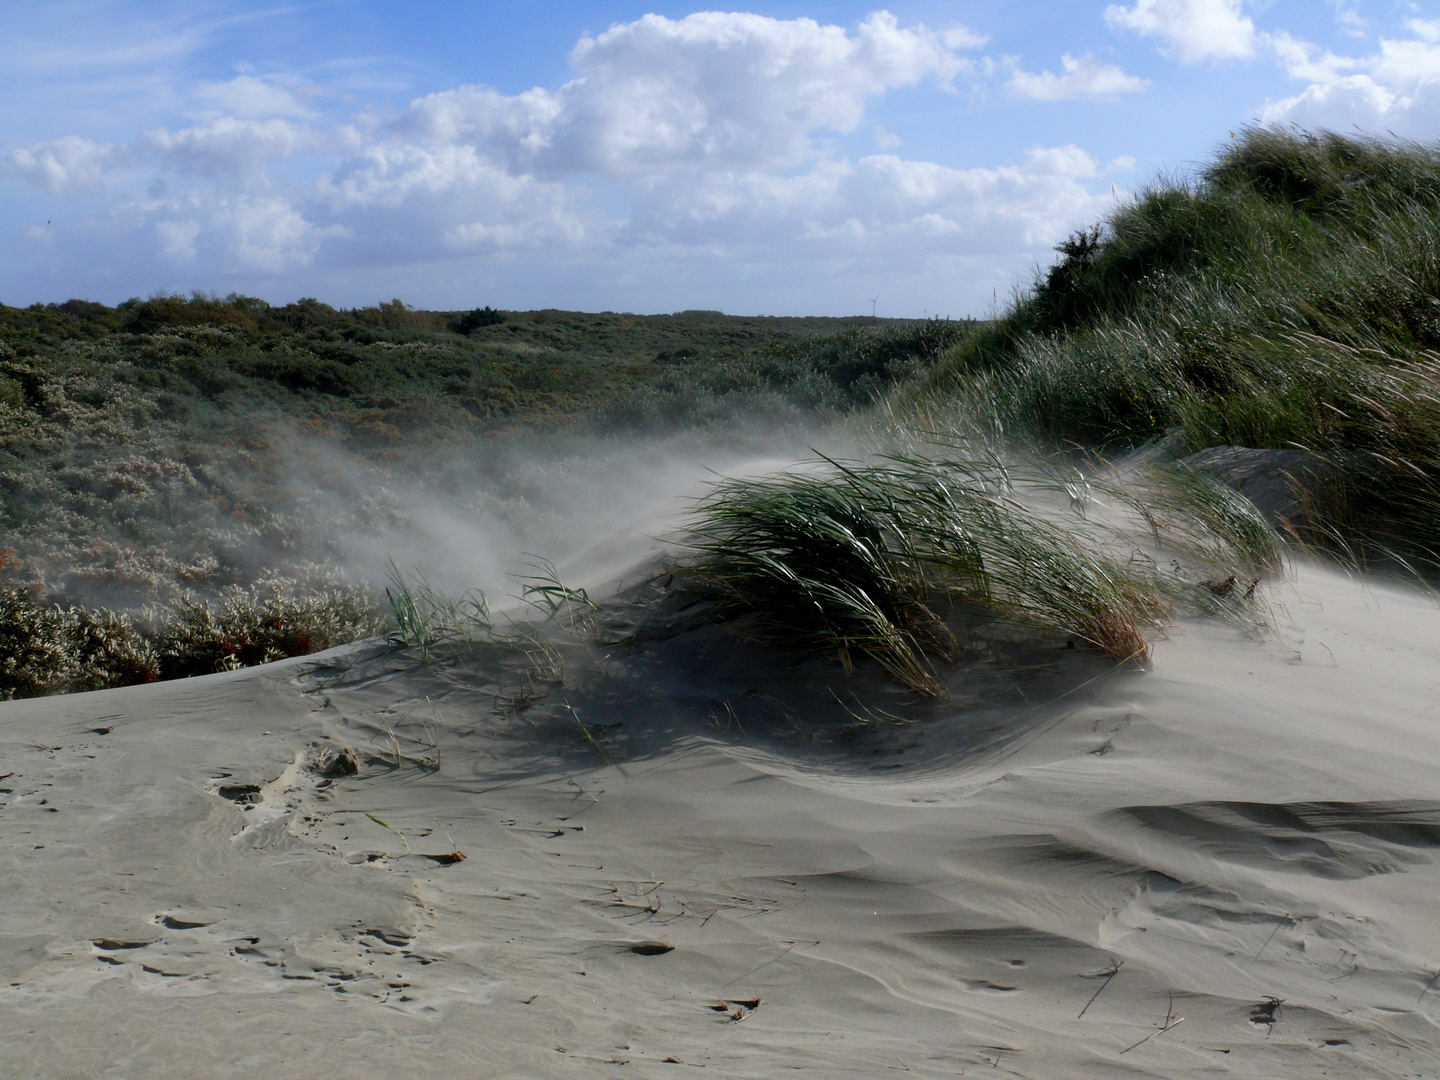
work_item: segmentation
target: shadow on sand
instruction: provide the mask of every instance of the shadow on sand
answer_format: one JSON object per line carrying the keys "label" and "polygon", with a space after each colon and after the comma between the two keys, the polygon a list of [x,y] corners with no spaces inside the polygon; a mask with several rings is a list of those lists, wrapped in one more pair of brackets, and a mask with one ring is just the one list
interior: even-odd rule
{"label": "shadow on sand", "polygon": [[991,765],[1074,711],[1139,673],[1066,639],[1004,624],[983,611],[955,609],[947,620],[956,638],[953,662],[940,672],[948,695],[938,700],[922,698],[887,678],[877,665],[863,661],[848,673],[834,656],[801,657],[745,636],[743,626],[716,623],[705,601],[650,579],[594,610],[571,610],[546,621],[515,621],[491,640],[450,645],[425,664],[406,651],[370,650],[312,669],[305,683],[346,715],[374,760],[422,760],[443,741],[481,754],[487,776],[508,780],[606,766],[637,766],[698,742],[729,745],[782,759],[789,767],[842,776],[957,773]]}

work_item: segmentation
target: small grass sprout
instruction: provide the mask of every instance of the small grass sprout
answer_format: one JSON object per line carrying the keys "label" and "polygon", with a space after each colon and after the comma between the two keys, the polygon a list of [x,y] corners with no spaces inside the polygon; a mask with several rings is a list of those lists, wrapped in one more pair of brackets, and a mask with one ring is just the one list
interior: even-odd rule
{"label": "small grass sprout", "polygon": [[392,832],[399,838],[406,849],[407,853],[413,854],[413,850],[402,832],[369,812],[364,812],[366,817],[376,824]]}
{"label": "small grass sprout", "polygon": [[547,620],[553,620],[564,613],[572,630],[577,628],[577,620],[583,621],[589,613],[597,611],[598,607],[584,588],[573,588],[562,583],[553,561],[529,554],[529,566],[536,572],[522,577],[521,600],[547,615]]}
{"label": "small grass sprout", "polygon": [[391,641],[396,645],[416,648],[423,663],[430,662],[433,651],[439,644],[474,640],[478,636],[494,628],[485,594],[476,588],[457,594],[445,593],[431,585],[423,571],[418,569],[404,574],[392,560],[387,575],[389,583],[385,590],[395,628]]}
{"label": "small grass sprout", "polygon": [[562,705],[568,712],[584,738],[597,753],[607,765],[614,763],[608,751],[600,743],[592,731],[582,720],[578,711],[566,700]]}
{"label": "small grass sprout", "polygon": [[467,857],[465,853],[461,851],[447,828],[442,825],[441,829],[450,845],[451,851],[444,853],[425,856],[442,865],[451,865],[461,862],[466,861]]}

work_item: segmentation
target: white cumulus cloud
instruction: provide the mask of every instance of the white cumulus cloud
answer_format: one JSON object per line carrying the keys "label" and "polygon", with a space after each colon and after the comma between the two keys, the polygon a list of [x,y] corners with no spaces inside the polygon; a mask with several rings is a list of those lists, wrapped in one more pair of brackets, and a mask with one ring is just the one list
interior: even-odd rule
{"label": "white cumulus cloud", "polygon": [[1345,73],[1360,66],[1360,61],[1351,57],[1340,56],[1329,50],[1320,51],[1309,43],[1299,40],[1284,32],[1268,36],[1268,44],[1290,78],[1325,83],[1336,81]]}
{"label": "white cumulus cloud", "polygon": [[1148,80],[1127,74],[1119,66],[1106,64],[1091,54],[1076,58],[1067,54],[1062,57],[1062,73],[1058,74],[1048,71],[1035,73],[1018,70],[1013,73],[1008,83],[1009,88],[1018,96],[1039,101],[1055,101],[1087,97],[1113,97],[1123,94],[1144,92],[1149,86]]}
{"label": "white cumulus cloud", "polygon": [[456,253],[514,248],[571,247],[587,240],[597,242],[613,228],[603,215],[585,210],[583,196],[560,182],[509,168],[470,145],[430,140],[420,146],[393,139],[367,147],[320,180],[315,191],[315,214],[346,226],[351,239],[339,245],[335,257],[375,262],[446,258]]}
{"label": "white cumulus cloud", "polygon": [[53,193],[72,194],[99,187],[102,183],[107,169],[120,153],[116,145],[73,136],[64,137],[9,151],[0,162],[0,169],[23,178],[34,186]]}
{"label": "white cumulus cloud", "polygon": [[1269,42],[1290,77],[1309,83],[1301,92],[1270,103],[1261,114],[1266,121],[1297,124],[1315,128],[1347,129],[1357,127],[1369,131],[1387,131],[1418,138],[1432,137],[1440,120],[1440,20],[1411,19],[1406,26],[1415,36],[1403,39],[1380,38],[1378,52],[1356,57],[1339,56],[1284,34],[1273,35]]}
{"label": "white cumulus cloud", "polygon": [[216,114],[250,118],[287,117],[298,119],[312,118],[314,114],[297,93],[297,87],[284,85],[282,81],[244,74],[225,81],[202,83],[195,91],[193,97],[197,105]]}
{"label": "white cumulus cloud", "polygon": [[[1410,40],[1381,39],[1380,55],[1373,60],[1373,72],[1377,80],[1404,90],[1412,91],[1440,80],[1440,41],[1433,36],[1419,36]],[[1428,34],[1432,29],[1430,24],[1422,24]]]}
{"label": "white cumulus cloud", "polygon": [[[904,228],[911,235],[974,233],[953,223],[970,214],[991,213],[979,200],[922,207],[883,191],[886,183],[901,185],[905,172],[883,155],[852,164],[827,158],[821,135],[853,132],[865,122],[867,102],[888,90],[930,79],[948,83],[970,63],[956,51],[983,41],[967,31],[905,28],[883,11],[862,22],[853,33],[806,19],[785,21],[752,14],[699,13],[678,21],[651,15],[581,40],[571,55],[577,77],[559,88],[509,95],[475,85],[418,98],[384,133],[321,180],[320,195],[336,220],[367,222],[354,235],[378,238],[404,230],[416,246],[428,235],[453,251],[548,247],[612,251],[646,245],[720,245],[730,250],[774,252],[800,238],[841,235],[873,242]],[[579,186],[592,177],[618,186],[631,202],[628,216],[605,215],[585,206]],[[1012,194],[1030,207],[1013,220],[1031,222],[1051,187],[1011,183]],[[1078,86],[1115,80],[1085,60],[1071,63],[1069,75]],[[893,146],[895,139],[881,127],[876,138]]]}
{"label": "white cumulus cloud", "polygon": [[[879,11],[850,28],[746,13],[700,12],[678,20],[651,14],[580,39],[570,55],[571,79],[513,94],[474,84],[417,97],[388,117],[369,111],[345,115],[323,91],[297,78],[243,73],[225,81],[195,83],[168,125],[114,145],[67,136],[4,153],[0,168],[42,189],[96,200],[109,263],[135,288],[146,265],[159,285],[185,279],[228,289],[262,281],[287,281],[312,294],[323,280],[389,280],[400,268],[448,294],[478,276],[506,275],[548,292],[579,281],[588,292],[549,300],[575,303],[636,281],[656,296],[717,287],[715,258],[727,257],[726,276],[750,281],[756,308],[776,303],[778,285],[797,303],[830,305],[835,283],[875,275],[953,295],[957,273],[982,275],[987,297],[999,266],[1021,274],[1063,234],[1102,213],[1113,198],[1102,167],[1077,146],[1035,148],[1016,161],[987,168],[961,168],[899,156],[899,139],[876,122],[872,106],[888,92],[927,83],[945,93],[959,79],[1005,79],[1015,95],[1045,101],[1139,93],[1148,83],[1090,55],[1062,57],[1057,74],[972,58],[985,39],[962,26],[935,31]],[[848,137],[860,132],[886,152],[856,156]],[[76,233],[69,250],[81,259],[86,240]]]}
{"label": "white cumulus cloud", "polygon": [[176,130],[158,129],[146,133],[140,142],[140,149],[153,156],[162,167],[180,174],[244,180],[262,173],[267,162],[293,155],[318,141],[307,127],[279,118],[260,120],[236,117],[221,117],[206,123]]}
{"label": "white cumulus cloud", "polygon": [[672,242],[719,245],[756,256],[788,249],[798,237],[808,249],[834,255],[955,250],[958,246],[981,250],[1017,250],[1051,244],[1078,220],[1099,214],[1110,200],[1093,192],[1090,183],[1103,172],[1090,155],[1076,146],[1031,149],[1023,164],[996,168],[960,169],[886,154],[865,157],[854,163],[832,162],[795,177],[761,173],[715,176],[702,183],[676,182],[636,211],[633,228],[637,236]]}
{"label": "white cumulus cloud", "polygon": [[541,89],[509,97],[482,87],[465,87],[428,96],[414,103],[399,130],[417,139],[466,142],[513,165],[552,175],[585,172],[626,177],[680,164],[705,167],[790,166],[809,158],[817,132],[850,133],[863,122],[868,101],[890,89],[913,85],[929,77],[947,83],[968,65],[956,50],[979,41],[972,35],[903,28],[886,12],[872,15],[851,34],[841,27],[741,13],[701,12],[676,21],[653,14],[581,40],[571,55],[578,77],[552,93]]}
{"label": "white cumulus cloud", "polygon": [[318,226],[289,200],[276,196],[242,194],[237,196],[201,190],[181,197],[128,206],[123,210],[141,222],[149,222],[157,239],[159,255],[174,263],[203,264],[207,270],[246,274],[280,274],[310,266],[325,243],[345,238],[349,230],[341,225]]}
{"label": "white cumulus cloud", "polygon": [[160,245],[160,252],[165,258],[181,262],[193,261],[197,254],[195,242],[201,232],[201,224],[194,220],[161,220],[156,222],[155,229]]}
{"label": "white cumulus cloud", "polygon": [[1187,64],[1209,59],[1249,58],[1256,54],[1257,34],[1253,21],[1244,14],[1240,0],[1137,0],[1133,7],[1110,5],[1105,10],[1105,19],[1116,27],[1161,38],[1165,49]]}

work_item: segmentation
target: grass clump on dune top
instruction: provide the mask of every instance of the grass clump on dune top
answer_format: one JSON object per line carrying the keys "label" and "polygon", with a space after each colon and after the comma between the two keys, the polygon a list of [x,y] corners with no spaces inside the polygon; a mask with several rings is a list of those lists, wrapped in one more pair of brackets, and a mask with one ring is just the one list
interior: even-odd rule
{"label": "grass clump on dune top", "polygon": [[[1013,622],[1059,631],[1124,662],[1148,654],[1147,634],[1180,597],[1206,595],[1196,583],[1161,571],[1151,556],[1115,529],[1088,525],[1074,513],[1064,526],[1012,497],[1008,473],[997,462],[891,456],[866,464],[825,460],[812,469],[758,479],[721,480],[696,510],[689,539],[698,577],[720,594],[727,614],[756,616],[756,632],[798,652],[834,654],[849,669],[857,652],[873,658],[902,683],[928,696],[944,692],[935,665],[952,657],[955,641],[943,615],[951,604],[980,605]],[[1209,542],[1206,571],[1237,554],[1230,530],[1211,530],[1185,503],[1209,506],[1213,500],[1177,492],[1168,521],[1151,515],[1148,524],[1169,536],[1182,521],[1187,536]],[[1253,514],[1245,526],[1261,534],[1265,523]]]}

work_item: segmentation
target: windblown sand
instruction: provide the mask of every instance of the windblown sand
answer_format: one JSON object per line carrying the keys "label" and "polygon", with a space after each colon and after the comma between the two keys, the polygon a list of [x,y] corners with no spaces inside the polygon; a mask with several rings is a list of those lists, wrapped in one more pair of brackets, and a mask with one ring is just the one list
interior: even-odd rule
{"label": "windblown sand", "polygon": [[917,705],[864,673],[848,679],[828,660],[795,663],[712,628],[684,629],[683,615],[635,646],[482,645],[427,665],[375,642],[258,669],[173,684],[0,705],[0,1036],[6,1077],[642,1077],[707,1076],[1400,1077],[1436,1075],[1440,1045],[1440,609],[1423,595],[1302,564],[1291,582],[1271,588],[1277,631],[1257,640],[1222,624],[1184,623],[1157,645],[1151,670],[1116,672],[1082,651],[978,629],[941,705]]}

